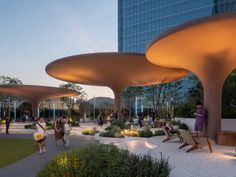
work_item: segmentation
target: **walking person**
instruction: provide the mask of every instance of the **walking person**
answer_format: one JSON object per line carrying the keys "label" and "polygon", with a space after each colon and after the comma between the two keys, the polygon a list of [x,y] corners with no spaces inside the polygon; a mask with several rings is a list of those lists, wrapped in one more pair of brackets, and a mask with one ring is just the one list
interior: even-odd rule
{"label": "walking person", "polygon": [[194,129],[198,135],[203,132],[204,125],[206,124],[207,118],[207,110],[205,109],[204,108],[201,102],[199,101],[196,102],[197,109],[195,113],[193,114],[196,116]]}
{"label": "walking person", "polygon": [[39,154],[43,154],[41,153],[46,152],[46,148],[45,144],[46,138],[46,130],[47,132],[46,124],[43,118],[42,117],[40,118],[36,121],[36,124],[34,136],[35,140],[39,143]]}
{"label": "walking person", "polygon": [[5,120],[6,126],[6,134],[9,134],[9,131],[11,120],[9,116],[6,116]]}
{"label": "walking person", "polygon": [[69,136],[71,132],[72,128],[69,123],[68,119],[63,120],[65,121],[64,126],[64,134],[65,146],[68,147],[69,147]]}
{"label": "walking person", "polygon": [[63,138],[64,134],[64,128],[62,128],[62,120],[61,118],[57,118],[56,122],[55,123],[54,129],[54,133],[56,144],[56,146],[59,146],[60,142],[61,139],[65,145],[65,142]]}
{"label": "walking person", "polygon": [[98,123],[102,128],[103,124],[103,115],[101,111],[98,116]]}

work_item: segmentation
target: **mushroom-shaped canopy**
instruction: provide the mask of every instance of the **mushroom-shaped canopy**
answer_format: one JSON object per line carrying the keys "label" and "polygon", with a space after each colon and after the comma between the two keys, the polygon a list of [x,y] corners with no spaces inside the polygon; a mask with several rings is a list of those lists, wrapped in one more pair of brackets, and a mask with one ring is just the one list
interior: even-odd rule
{"label": "mushroom-shaped canopy", "polygon": [[146,50],[146,54],[147,58],[150,62],[155,64],[161,66],[176,68],[184,68],[189,70],[195,73],[199,78],[207,76],[205,73],[213,72],[213,78],[219,71],[215,69],[220,67],[220,75],[221,75],[219,79],[227,77],[230,72],[236,67],[236,44],[235,46],[236,38],[236,13],[227,13],[203,18],[193,21],[184,24],[170,30],[153,40]]}
{"label": "mushroom-shaped canopy", "polygon": [[71,56],[56,60],[48,64],[46,68],[46,72],[51,76],[58,79],[71,82],[89,85],[100,86],[107,86],[113,89],[120,88],[124,88],[128,86],[142,86],[163,83],[169,82],[180,79],[185,76],[188,72],[182,69],[175,69],[167,68],[156,66],[152,64],[147,61],[144,54],[130,53],[92,53],[90,54],[86,54]]}
{"label": "mushroom-shaped canopy", "polygon": [[79,95],[80,93],[76,91],[65,89],[61,88],[44,86],[28,85],[18,85],[16,86],[0,86],[0,94],[5,95],[9,95],[21,97],[27,99],[32,102],[33,107],[34,111],[33,109],[34,116],[38,115],[36,113],[39,102],[45,99],[50,99],[62,97],[66,97]]}
{"label": "mushroom-shaped canopy", "polygon": [[89,85],[100,86],[107,86],[111,88],[114,92],[116,101],[118,99],[117,105],[120,101],[119,98],[122,91],[125,87],[132,86],[141,86],[164,83],[169,82],[180,79],[188,74],[188,71],[181,69],[175,69],[167,68],[156,66],[148,62],[144,54],[132,53],[120,53],[113,52],[109,53],[96,53],[86,54],[71,56],[56,60],[48,64],[46,68],[46,72],[51,76],[58,79],[71,82]]}
{"label": "mushroom-shaped canopy", "polygon": [[236,66],[236,13],[227,13],[203,18],[181,25],[165,33],[152,41],[146,51],[146,55],[149,61],[157,65],[176,68],[184,68],[196,74],[201,81],[204,88],[204,98],[205,106],[208,110],[209,114],[208,119],[208,125],[207,129],[210,136],[215,138],[216,132],[220,130],[221,106],[221,93],[224,82],[227,77],[233,70]]}

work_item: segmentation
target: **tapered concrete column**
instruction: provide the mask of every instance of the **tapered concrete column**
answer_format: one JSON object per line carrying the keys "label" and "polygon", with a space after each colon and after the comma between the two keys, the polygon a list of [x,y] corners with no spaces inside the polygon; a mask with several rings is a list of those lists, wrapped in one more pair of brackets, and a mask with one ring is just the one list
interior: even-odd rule
{"label": "tapered concrete column", "polygon": [[224,81],[225,80],[220,77],[216,77],[219,75],[215,73],[216,76],[214,77],[210,77],[208,76],[212,73],[206,73],[206,75],[201,75],[199,78],[202,84],[204,92],[204,108],[208,109],[207,110],[207,122],[205,132],[210,138],[215,139],[216,139],[217,132],[221,130],[221,108],[222,94],[222,90]]}
{"label": "tapered concrete column", "polygon": [[216,139],[217,132],[221,130],[222,107],[222,92],[224,83],[226,79],[230,74],[233,70],[234,67],[225,61],[226,56],[225,55],[221,56],[219,55],[215,55],[217,56],[213,56],[214,58],[207,58],[203,59],[206,60],[205,65],[204,65],[200,67],[202,69],[196,68],[191,68],[196,74],[201,82],[204,90],[204,106],[207,110],[208,116],[207,118],[206,131],[205,133],[212,139]]}
{"label": "tapered concrete column", "polygon": [[117,113],[118,117],[119,119],[121,115],[121,108],[122,94],[123,89],[112,89],[114,93],[114,112]]}
{"label": "tapered concrete column", "polygon": [[222,87],[217,87],[217,85],[214,89],[210,88],[215,84],[209,85],[211,84],[203,86],[204,90],[204,106],[207,110],[207,115],[208,115],[207,119],[206,130],[206,134],[211,138],[215,139],[217,134],[217,132],[221,130],[221,109],[222,91]]}

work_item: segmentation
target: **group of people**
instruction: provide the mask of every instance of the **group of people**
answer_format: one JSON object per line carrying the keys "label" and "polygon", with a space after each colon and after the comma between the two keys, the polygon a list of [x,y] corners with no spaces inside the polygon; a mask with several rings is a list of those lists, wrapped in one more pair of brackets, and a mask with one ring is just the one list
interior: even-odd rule
{"label": "group of people", "polygon": [[[58,146],[60,145],[60,141],[62,141],[66,148],[67,147],[69,146],[69,136],[70,132],[72,129],[66,117],[60,117],[55,120],[54,130],[55,142],[56,146]],[[44,118],[41,117],[37,119],[36,124],[34,136],[35,141],[38,142],[39,146],[39,152],[40,154],[46,152],[46,149],[45,142],[47,138],[47,127]]]}

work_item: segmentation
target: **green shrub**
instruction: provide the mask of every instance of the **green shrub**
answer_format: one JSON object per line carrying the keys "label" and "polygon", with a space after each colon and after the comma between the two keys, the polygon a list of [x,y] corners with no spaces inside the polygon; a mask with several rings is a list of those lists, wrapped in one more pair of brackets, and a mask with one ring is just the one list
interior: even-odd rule
{"label": "green shrub", "polygon": [[[23,127],[26,129],[35,129],[36,125],[36,123],[31,123],[33,124],[28,124]],[[46,122],[46,125],[48,129],[54,129],[54,122]]]}
{"label": "green shrub", "polygon": [[35,129],[36,125],[36,123],[31,123],[33,124],[28,124],[23,127],[26,129]]}
{"label": "green shrub", "polygon": [[112,127],[112,128],[106,132],[102,132],[98,135],[100,136],[105,137],[111,137],[120,138],[125,136],[121,135],[121,128],[115,125],[113,126]]}
{"label": "green shrub", "polygon": [[138,137],[139,136],[139,132],[135,129],[126,129],[124,130],[120,133],[124,136],[134,137]]}
{"label": "green shrub", "polygon": [[108,132],[101,132],[100,131],[99,136],[104,137],[108,137]]}
{"label": "green shrub", "polygon": [[0,124],[5,124],[6,120],[5,122],[5,119],[1,119],[3,120],[0,120]]}
{"label": "green shrub", "polygon": [[179,120],[172,119],[168,122],[172,125],[175,125],[179,126],[181,123],[181,121]]}
{"label": "green shrub", "polygon": [[125,123],[123,122],[125,121],[119,120],[113,120],[110,125],[111,126],[106,127],[105,130],[109,131],[110,130],[115,126],[120,128],[121,129],[125,129],[126,127]]}
{"label": "green shrub", "polygon": [[83,130],[82,133],[84,135],[94,135],[99,132],[99,131],[94,128],[87,128]]}
{"label": "green shrub", "polygon": [[189,129],[187,125],[184,123],[182,123],[179,125],[179,129],[188,130]]}
{"label": "green shrub", "polygon": [[138,131],[139,133],[139,137],[148,137],[146,138],[151,137],[153,136],[153,135],[152,131],[149,129],[146,129]]}
{"label": "green shrub", "polygon": [[73,126],[80,126],[79,122],[74,122],[74,121],[70,123],[72,127]]}
{"label": "green shrub", "polygon": [[162,130],[156,130],[155,133],[156,136],[160,136],[165,135],[164,131]]}
{"label": "green shrub", "polygon": [[154,160],[150,155],[139,156],[137,155],[131,154],[126,150],[122,150],[112,145],[97,144],[99,145],[91,145],[85,148],[76,150],[69,152],[64,153],[56,157],[50,162],[46,166],[38,175],[38,177],[102,177],[164,177],[168,177],[172,168],[169,164],[168,160],[162,157],[158,160]]}
{"label": "green shrub", "polygon": [[117,126],[121,128],[121,129],[125,129],[126,127],[124,121],[120,120],[115,120],[111,122],[111,123],[112,128],[113,126]]}
{"label": "green shrub", "polygon": [[109,126],[104,129],[108,131],[111,130],[112,126]]}
{"label": "green shrub", "polygon": [[46,122],[46,125],[48,129],[54,129],[55,125],[55,122],[49,121],[51,122]]}

